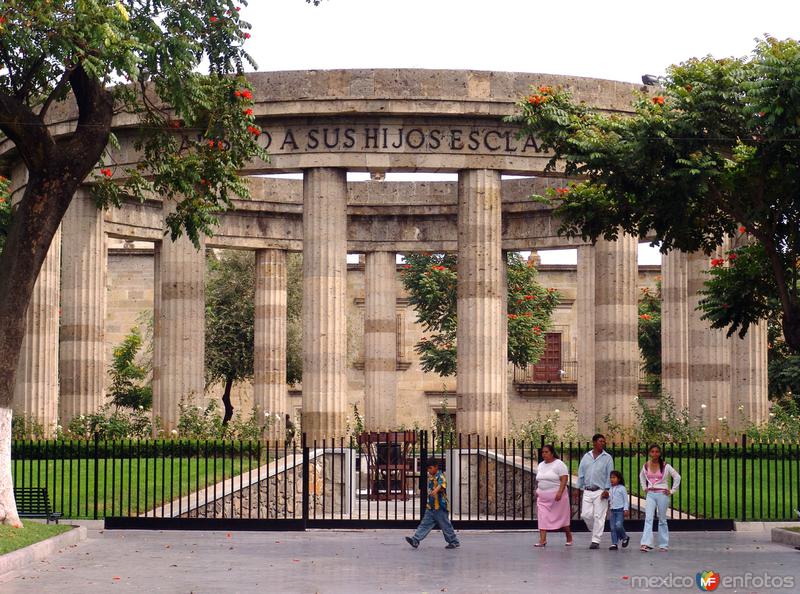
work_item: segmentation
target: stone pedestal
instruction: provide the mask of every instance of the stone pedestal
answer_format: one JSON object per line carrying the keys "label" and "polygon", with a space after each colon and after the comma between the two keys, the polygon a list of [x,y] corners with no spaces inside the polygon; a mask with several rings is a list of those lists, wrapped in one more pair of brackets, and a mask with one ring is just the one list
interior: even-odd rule
{"label": "stone pedestal", "polygon": [[310,440],[343,436],[346,430],[347,404],[346,354],[347,338],[346,296],[347,218],[347,186],[345,169],[317,168],[305,170],[303,187],[304,193],[303,220],[303,377],[302,428]]}
{"label": "stone pedestal", "polygon": [[367,430],[387,430],[396,428],[397,371],[397,347],[396,290],[395,280],[396,268],[396,256],[394,252],[374,252],[366,254],[365,271],[365,311],[364,328],[365,378],[365,422]]}
{"label": "stone pedestal", "polygon": [[60,397],[59,401],[60,421],[65,427],[73,417],[96,412],[105,402],[104,390],[107,365],[105,358],[105,320],[107,267],[106,244],[102,210],[97,208],[94,199],[83,189],[75,195],[65,215],[62,225],[62,312],[60,332]]}
{"label": "stone pedestal", "polygon": [[457,392],[461,400],[461,408],[457,415],[458,428],[463,434],[505,437],[507,421],[505,322],[502,318],[507,291],[503,284],[500,172],[491,170],[468,170],[459,172],[458,189],[458,265]]}
{"label": "stone pedestal", "polygon": [[[204,372],[205,366],[205,257],[204,238],[199,251],[186,236],[182,235],[174,242],[167,236],[162,240],[159,253],[156,292],[161,294],[156,300],[157,314],[155,342],[158,346],[154,350],[154,366],[158,379],[154,386],[153,413],[161,418],[164,430],[168,431],[175,427],[179,418],[179,403],[193,401],[197,404],[202,404],[205,384]],[[176,207],[173,202],[164,203],[164,218]]]}
{"label": "stone pedestal", "polygon": [[710,428],[717,426],[719,418],[730,418],[730,402],[731,350],[724,330],[710,329],[709,321],[701,319],[702,312],[698,311],[697,307],[701,297],[698,293],[704,288],[704,283],[708,278],[707,271],[710,266],[710,258],[722,256],[724,250],[720,249],[718,254],[708,256],[700,252],[687,254],[688,334],[689,409],[693,415],[701,416],[702,424]]}
{"label": "stone pedestal", "polygon": [[61,229],[54,236],[50,248],[40,270],[26,314],[26,327],[17,368],[13,404],[14,414],[22,414],[34,419],[44,427],[46,437],[51,437],[58,421],[59,384],[58,377],[58,353],[61,252]]}
{"label": "stone pedestal", "polygon": [[577,248],[577,288],[576,292],[577,302],[577,419],[578,425],[587,434],[593,434],[598,428],[595,411],[595,330],[596,318],[594,305],[595,291],[595,247],[590,245],[584,245]]}
{"label": "stone pedestal", "polygon": [[676,250],[662,256],[662,310],[661,314],[662,324],[661,330],[662,352],[662,390],[671,397],[679,409],[687,408],[689,404],[689,341],[688,322],[689,318],[688,301],[687,254]]}
{"label": "stone pedestal", "polygon": [[268,423],[270,428],[269,437],[273,439],[282,437],[285,432],[285,417],[287,413],[286,355],[287,343],[287,280],[286,253],[281,250],[264,249],[256,251],[256,276],[254,342],[254,402],[259,420]]}

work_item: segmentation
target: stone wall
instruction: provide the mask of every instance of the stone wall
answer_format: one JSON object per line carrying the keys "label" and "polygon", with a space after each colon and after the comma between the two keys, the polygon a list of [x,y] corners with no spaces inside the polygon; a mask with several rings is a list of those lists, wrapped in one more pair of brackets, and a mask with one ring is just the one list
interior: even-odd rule
{"label": "stone wall", "polygon": [[453,516],[460,519],[534,519],[536,514],[535,471],[531,460],[520,457],[503,456],[491,451],[474,451],[470,452],[454,450],[446,457],[451,461],[457,459],[452,477],[449,496],[453,502]]}
{"label": "stone wall", "polygon": [[[184,513],[179,517],[221,518],[301,519],[303,497],[302,488],[303,464],[299,455],[297,464],[287,463],[287,468],[245,487]],[[350,498],[348,474],[350,457],[341,453],[325,453],[313,458],[309,472],[309,517],[325,518],[339,515],[348,511]],[[190,506],[192,501],[191,495],[188,499]]]}

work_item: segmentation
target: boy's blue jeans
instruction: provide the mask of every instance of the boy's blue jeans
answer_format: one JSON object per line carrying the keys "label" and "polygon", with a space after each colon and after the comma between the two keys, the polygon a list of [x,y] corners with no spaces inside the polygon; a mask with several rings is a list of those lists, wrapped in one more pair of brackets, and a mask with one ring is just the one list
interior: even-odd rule
{"label": "boy's blue jeans", "polygon": [[445,539],[448,544],[460,544],[446,510],[439,510],[427,509],[413,537],[414,540],[418,542],[423,540],[430,532],[436,524],[441,529]]}
{"label": "boy's blue jeans", "polygon": [[620,508],[621,509],[611,509],[610,514],[609,521],[611,537],[611,541],[613,545],[617,545],[619,541],[620,541],[628,537],[624,528],[624,509]]}

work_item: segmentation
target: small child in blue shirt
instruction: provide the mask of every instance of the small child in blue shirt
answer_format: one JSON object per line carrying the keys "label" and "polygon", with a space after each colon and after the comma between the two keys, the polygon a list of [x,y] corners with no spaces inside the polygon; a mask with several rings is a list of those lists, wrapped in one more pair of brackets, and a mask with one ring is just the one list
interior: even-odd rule
{"label": "small child in blue shirt", "polygon": [[630,538],[626,533],[624,527],[624,518],[629,516],[629,499],[622,474],[616,470],[610,471],[610,480],[611,486],[609,494],[609,500],[610,516],[609,520],[612,544],[608,550],[618,550],[618,542],[621,542],[621,547],[626,548],[629,544]]}

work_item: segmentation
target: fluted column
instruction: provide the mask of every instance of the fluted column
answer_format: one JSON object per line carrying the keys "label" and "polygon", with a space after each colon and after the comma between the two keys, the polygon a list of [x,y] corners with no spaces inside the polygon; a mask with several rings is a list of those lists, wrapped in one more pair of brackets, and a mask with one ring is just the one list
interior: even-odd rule
{"label": "fluted column", "polygon": [[264,417],[267,413],[273,417],[269,419],[271,436],[277,438],[285,434],[285,416],[287,412],[286,354],[287,344],[287,279],[286,254],[283,250],[265,249],[256,251],[256,282],[255,305],[254,346],[254,402],[259,418]]}
{"label": "fluted column", "polygon": [[346,306],[346,224],[347,186],[345,170],[332,168],[307,169],[304,174],[303,243],[303,383],[302,428],[310,440],[343,436],[346,429],[347,404],[346,363],[347,329]]}
{"label": "fluted column", "polygon": [[[162,359],[161,355],[162,337],[162,311],[161,302],[162,296],[161,273],[161,251],[162,241],[154,242],[153,276],[154,280],[153,289],[153,338],[152,361],[152,381],[153,403],[152,411],[154,415],[160,415],[156,408],[156,404],[161,398],[162,393],[160,380]],[[159,428],[153,422],[153,437],[160,437],[157,433]],[[166,237],[164,241],[170,241]]]}
{"label": "fluted column", "polygon": [[49,250],[38,275],[26,314],[26,328],[21,347],[16,376],[13,408],[15,414],[23,414],[34,419],[43,425],[47,438],[52,435],[58,420],[59,383],[58,378],[58,350],[61,255],[61,229],[54,236]]}
{"label": "fluted column", "polygon": [[107,265],[106,244],[102,210],[97,208],[94,199],[84,190],[80,190],[74,197],[65,215],[62,225],[63,242],[62,253],[62,310],[59,359],[60,369],[60,394],[59,403],[60,421],[65,426],[74,417],[95,412],[104,404],[104,391],[106,370],[105,353],[105,320]]}
{"label": "fluted column", "polygon": [[731,349],[731,409],[730,426],[743,430],[744,417],[751,422],[758,423],[767,420],[769,406],[768,391],[767,329],[765,321],[750,327],[745,337],[740,339],[737,334],[728,339]]}
{"label": "fluted column", "polygon": [[365,427],[370,430],[384,430],[396,428],[397,371],[397,331],[396,308],[396,256],[394,252],[374,252],[366,254],[365,271],[365,310],[364,333],[365,371]]}
{"label": "fluted column", "polygon": [[638,265],[637,261],[638,243],[636,237],[621,233],[617,241],[598,240],[595,247],[595,406],[595,417],[598,424],[607,413],[617,423],[627,427],[632,425],[635,417],[633,408],[638,392],[638,374],[640,363],[638,346],[637,283]]}
{"label": "fluted column", "polygon": [[707,272],[710,266],[710,258],[722,255],[724,249],[720,248],[717,255],[708,256],[700,252],[688,254],[687,276],[689,340],[688,345],[689,399],[689,408],[692,413],[701,417],[702,422],[710,429],[717,426],[719,418],[730,417],[731,348],[725,337],[725,331],[712,329],[709,321],[701,319],[702,312],[696,310],[702,295],[698,295],[708,277]]}
{"label": "fluted column", "polygon": [[[179,404],[182,400],[198,402],[204,396],[205,342],[205,242],[201,235],[201,246],[198,250],[186,236],[182,235],[173,242],[167,235],[161,243],[158,278],[160,286],[160,318],[157,326],[158,380],[156,384],[158,391],[154,393],[153,412],[160,417],[166,432],[175,427],[179,417]],[[175,209],[175,202],[165,202],[163,209],[164,218]]]}
{"label": "fluted column", "polygon": [[467,170],[459,172],[458,187],[458,252],[457,313],[458,317],[457,338],[457,392],[461,399],[461,408],[456,416],[461,433],[505,437],[507,419],[507,395],[505,389],[506,355],[504,351],[505,337],[505,322],[502,318],[507,290],[503,286],[500,172],[491,170]]}
{"label": "fluted column", "polygon": [[594,433],[598,427],[596,422],[595,405],[595,327],[596,319],[594,303],[595,295],[595,247],[591,245],[583,245],[578,247],[577,254],[577,365],[577,410],[578,426],[588,434]]}
{"label": "fluted column", "polygon": [[665,393],[671,396],[679,410],[689,407],[689,331],[688,322],[689,318],[687,285],[688,279],[687,275],[688,265],[686,253],[676,250],[661,257],[662,267],[662,295],[661,328],[662,386]]}

